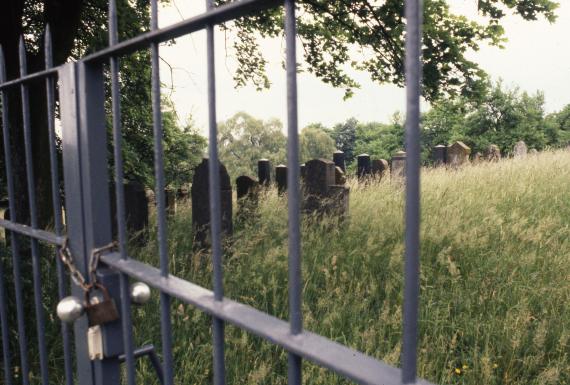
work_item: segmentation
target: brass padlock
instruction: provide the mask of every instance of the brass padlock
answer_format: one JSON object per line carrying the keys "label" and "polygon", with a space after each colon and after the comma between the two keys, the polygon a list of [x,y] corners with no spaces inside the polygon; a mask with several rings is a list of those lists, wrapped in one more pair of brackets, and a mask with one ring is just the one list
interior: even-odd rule
{"label": "brass padlock", "polygon": [[[110,296],[106,287],[96,282],[91,289],[85,292],[85,312],[87,316],[89,325],[90,326],[100,325],[115,321],[119,319],[119,314],[115,302]],[[95,289],[99,290],[103,295],[103,301],[92,301],[90,294]]]}

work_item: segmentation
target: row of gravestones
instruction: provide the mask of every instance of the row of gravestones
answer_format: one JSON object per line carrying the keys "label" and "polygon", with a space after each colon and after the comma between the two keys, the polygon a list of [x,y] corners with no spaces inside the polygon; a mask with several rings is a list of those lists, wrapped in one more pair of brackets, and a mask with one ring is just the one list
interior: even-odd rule
{"label": "row of gravestones", "polygon": [[[470,161],[471,148],[461,141],[457,141],[449,146],[441,145],[435,146],[433,153],[433,159],[436,165],[449,165],[453,167],[457,167]],[[471,158],[475,162],[484,160],[491,161],[498,161],[502,157],[500,149],[497,145],[491,144],[487,149],[484,154],[478,152]],[[536,149],[529,150],[525,142],[521,140],[515,144],[512,153],[514,157],[523,157],[529,154],[533,154],[538,153]]]}

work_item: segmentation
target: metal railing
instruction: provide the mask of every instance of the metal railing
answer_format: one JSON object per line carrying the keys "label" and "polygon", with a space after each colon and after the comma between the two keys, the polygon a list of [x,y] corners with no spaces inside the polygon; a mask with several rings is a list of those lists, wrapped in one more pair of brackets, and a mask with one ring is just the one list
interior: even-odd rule
{"label": "metal railing", "polygon": [[[76,381],[82,385],[119,383],[121,376],[120,364],[125,363],[127,384],[135,385],[135,351],[133,343],[129,288],[129,279],[141,280],[160,292],[161,355],[164,384],[174,384],[170,303],[173,297],[198,308],[212,317],[214,384],[225,384],[224,325],[229,323],[263,338],[288,351],[288,384],[302,384],[302,359],[308,360],[361,384],[429,384],[416,378],[419,287],[419,172],[420,168],[419,113],[421,64],[421,0],[406,0],[407,163],[405,244],[406,248],[402,369],[395,368],[373,358],[303,329],[302,299],[300,209],[301,196],[298,167],[290,167],[287,177],[288,197],[289,321],[284,321],[224,296],[222,258],[219,164],[217,144],[216,87],[214,64],[214,26],[259,11],[284,5],[285,11],[287,98],[287,161],[289,165],[299,164],[299,151],[297,105],[296,8],[294,0],[242,0],[215,7],[212,0],[206,0],[207,12],[159,30],[157,0],[151,0],[151,30],[127,41],[118,42],[115,0],[109,0],[109,46],[76,62],[52,69],[51,40],[48,28],[45,40],[46,67],[43,71],[30,75],[26,73],[24,43],[20,44],[20,78],[8,81],[5,77],[4,59],[0,56],[0,88],[2,95],[2,118],[6,172],[11,213],[16,213],[11,158],[8,95],[9,88],[20,87],[21,93],[30,221],[29,226],[18,222],[19,218],[0,220],[0,226],[10,231],[17,314],[17,325],[22,383],[28,384],[27,342],[24,318],[20,264],[19,238],[23,236],[31,239],[36,320],[42,383],[49,384],[41,293],[42,289],[38,240],[60,247],[68,242],[81,274],[87,275],[88,257],[92,250],[109,243],[112,239],[106,152],[100,148],[106,148],[104,66],[110,65],[112,119],[118,239],[118,251],[104,253],[100,258],[105,266],[96,272],[120,305],[120,322],[103,326],[105,359],[92,361],[87,357],[86,324],[85,316],[74,324],[75,351],[72,357],[70,326],[62,323],[66,384]],[[206,30],[207,38],[210,215],[212,240],[213,291],[169,274],[160,98],[159,43],[200,30]],[[152,106],[157,213],[159,268],[151,266],[128,257],[124,201],[121,117],[119,82],[119,61],[121,56],[149,47],[151,52]],[[31,145],[30,115],[27,91],[30,82],[46,82],[51,166],[51,180],[56,231],[52,233],[38,228]],[[63,229],[54,123],[55,77],[59,79],[59,91],[67,234],[63,235]],[[5,384],[12,385],[12,369],[3,267],[0,263],[0,313]],[[57,259],[59,297],[63,298],[68,290],[61,261]],[[72,293],[80,297],[81,289],[72,285]]]}

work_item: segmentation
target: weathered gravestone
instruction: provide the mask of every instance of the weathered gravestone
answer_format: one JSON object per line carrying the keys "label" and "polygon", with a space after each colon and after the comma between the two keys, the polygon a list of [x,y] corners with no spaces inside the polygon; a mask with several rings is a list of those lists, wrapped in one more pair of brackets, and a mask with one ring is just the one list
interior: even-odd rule
{"label": "weathered gravestone", "polygon": [[433,160],[436,166],[441,166],[446,164],[447,162],[447,146],[443,145],[439,145],[435,146],[433,152]]}
{"label": "weathered gravestone", "polygon": [[[211,244],[210,229],[210,205],[209,182],[209,159],[205,157],[195,170],[191,189],[192,211],[192,224],[194,235],[194,249],[208,248]],[[232,214],[232,191],[230,179],[225,167],[220,161],[219,166],[220,196],[221,198],[221,228],[222,236],[232,234],[233,229]]]}
{"label": "weathered gravestone", "polygon": [[146,190],[145,188],[145,194],[147,198],[149,205],[149,207],[152,207],[156,205],[156,197],[154,191],[151,189],[147,188]]}
{"label": "weathered gravestone", "polygon": [[374,159],[376,160],[372,160],[371,171],[372,175],[379,180],[380,180],[388,173],[389,167],[388,161],[384,159]]}
{"label": "weathered gravestone", "polygon": [[304,179],[306,174],[306,167],[305,163],[304,163],[300,165],[300,175],[302,179]]}
{"label": "weathered gravestone", "polygon": [[166,214],[169,216],[173,216],[176,214],[177,208],[176,195],[176,191],[173,189],[168,188],[164,190],[165,200],[165,206]]}
{"label": "weathered gravestone", "polygon": [[391,165],[391,177],[395,180],[402,179],[405,177],[406,161],[406,152],[402,151],[398,151],[393,155]]}
{"label": "weathered gravestone", "polygon": [[275,167],[275,178],[277,186],[278,192],[278,193],[282,194],[283,193],[287,190],[287,166],[281,164]]}
{"label": "weathered gravestone", "polygon": [[513,152],[514,157],[522,157],[526,156],[528,152],[528,148],[525,142],[521,140],[522,141],[517,142],[514,147]]}
{"label": "weathered gravestone", "polygon": [[335,166],[335,184],[338,185],[344,185],[346,182],[346,178],[345,174],[341,168],[337,166]]}
{"label": "weathered gravestone", "polygon": [[270,184],[271,180],[271,165],[269,160],[267,159],[262,159],[258,161],[258,176],[259,184],[263,186],[267,186]]}
{"label": "weathered gravestone", "polygon": [[177,200],[182,203],[186,203],[189,198],[189,190],[188,185],[187,185],[183,184],[185,185],[180,186],[177,191]]}
{"label": "weathered gravestone", "polygon": [[477,164],[481,162],[483,158],[483,154],[480,152],[478,152],[474,154],[472,161],[475,164]]}
{"label": "weathered gravestone", "polygon": [[[147,240],[147,231],[149,224],[149,204],[145,187],[141,183],[134,181],[129,181],[123,185],[124,197],[124,212],[126,228],[129,238],[137,243],[142,244]],[[112,224],[111,226],[113,238],[117,238],[118,231],[117,220],[118,210],[117,212],[115,183],[110,185],[110,200]]]}
{"label": "weathered gravestone", "polygon": [[236,179],[237,200],[238,206],[238,210],[236,218],[236,221],[240,222],[255,215],[255,212],[258,204],[259,186],[258,181],[251,177],[243,175],[237,178]]}
{"label": "weathered gravestone", "polygon": [[447,154],[448,164],[454,167],[458,167],[464,164],[469,162],[469,156],[471,152],[471,148],[461,141],[457,141],[448,147]]}
{"label": "weathered gravestone", "polygon": [[348,206],[349,188],[341,185],[336,185],[335,166],[333,162],[323,159],[315,159],[306,163],[306,172],[304,188],[303,211],[309,214],[326,214],[337,215],[343,220],[348,213]]}
{"label": "weathered gravestone", "polygon": [[538,150],[533,148],[534,149],[530,149],[528,153],[530,154],[528,155],[538,155]]}
{"label": "weathered gravestone", "polygon": [[369,155],[367,154],[362,154],[357,156],[357,175],[359,179],[363,179],[368,177],[371,173],[371,160]]}
{"label": "weathered gravestone", "polygon": [[338,150],[333,153],[333,163],[334,161],[336,167],[339,167],[342,171],[344,173],[346,172],[345,155],[346,154],[342,151]]}
{"label": "weathered gravestone", "polygon": [[501,158],[501,153],[500,149],[497,145],[493,144],[492,144],[487,148],[486,155],[486,159],[489,161],[495,162],[500,160]]}

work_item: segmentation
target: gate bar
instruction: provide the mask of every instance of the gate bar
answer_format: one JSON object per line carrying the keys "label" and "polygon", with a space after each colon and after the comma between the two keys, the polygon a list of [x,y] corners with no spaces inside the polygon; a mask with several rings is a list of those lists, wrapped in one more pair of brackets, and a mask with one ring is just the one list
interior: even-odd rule
{"label": "gate bar", "polygon": [[[24,321],[23,295],[21,278],[20,257],[20,251],[18,235],[12,231],[11,236],[12,259],[16,305],[17,322],[20,362],[22,377],[22,385],[29,385],[29,380],[28,376],[29,368],[27,354],[27,339]],[[16,221],[15,197],[11,151],[9,119],[9,110],[8,97],[6,89],[1,89],[2,109],[2,119],[4,147],[4,155],[6,172],[6,176],[8,188],[9,208],[12,220]],[[4,82],[6,78],[4,55],[2,47],[0,45],[0,82]]]}
{"label": "gate bar", "polygon": [[[287,124],[288,128],[287,151],[287,162],[289,166],[287,174],[288,190],[288,270],[289,310],[290,332],[294,336],[303,332],[302,305],[302,281],[301,258],[300,209],[299,162],[297,84],[296,33],[295,0],[285,0],[286,68],[287,90]],[[301,356],[289,352],[288,359],[288,383],[298,385],[302,384],[302,365]]]}
{"label": "gate bar", "polygon": [[[194,306],[208,314],[222,319],[242,329],[248,331],[311,361],[335,372],[360,384],[401,385],[401,370],[388,365],[378,360],[321,336],[307,331],[294,335],[291,332],[289,323],[249,306],[236,301],[225,298],[221,301],[216,300],[213,292],[190,282],[172,275],[164,277],[158,269],[133,259],[123,260],[118,252],[110,252],[102,255],[100,260],[112,268],[125,273],[133,278],[146,283],[150,286]],[[423,385],[431,385],[427,381],[417,380],[416,384]]]}
{"label": "gate bar", "polygon": [[[165,207],[165,184],[163,154],[163,145],[162,141],[163,135],[161,108],[159,61],[159,51],[158,42],[152,41],[150,45],[151,53],[151,89],[154,139],[154,161],[156,192],[159,253],[161,276],[166,278],[169,273],[169,261],[167,239],[167,227]],[[172,330],[170,315],[170,298],[166,293],[160,292],[160,310],[162,345],[162,351],[164,367],[164,375],[165,385],[173,385]],[[151,33],[158,30],[158,9],[157,0],[151,0]],[[143,40],[144,45],[148,45],[148,40]],[[122,44],[120,43],[113,47],[117,47]]]}
{"label": "gate bar", "polygon": [[50,232],[38,229],[35,229],[29,226],[13,222],[13,221],[4,219],[0,219],[0,226],[6,229],[26,236],[32,238],[43,241],[58,246],[63,246],[65,242],[65,237],[63,236],[54,234]]}
{"label": "gate bar", "polygon": [[101,50],[88,55],[81,60],[85,62],[94,62],[106,60],[112,56],[125,55],[147,47],[151,44],[157,44],[204,29],[210,24],[220,24],[249,14],[254,11],[260,11],[273,8],[283,4],[283,0],[239,0],[217,7],[212,10],[172,25],[161,29],[151,27],[151,31],[137,36],[131,39],[121,42],[116,45]]}
{"label": "gate bar", "polygon": [[[41,269],[39,251],[39,245],[37,239],[31,237],[31,247],[33,279],[34,303],[35,307],[37,336],[40,359],[40,368],[41,380],[43,385],[48,385],[47,348],[45,342],[45,326],[42,302],[42,288]],[[28,201],[31,227],[34,229],[38,228],[37,210],[35,188],[35,182],[32,153],[32,140],[30,116],[29,97],[28,85],[22,82],[21,87],[21,98],[23,122],[24,140],[28,197]],[[22,35],[20,37],[19,48],[20,76],[25,76],[27,73],[27,64],[24,40]]]}
{"label": "gate bar", "polygon": [[[62,210],[59,183],[59,176],[57,158],[55,123],[55,86],[53,77],[46,77],[46,86],[47,118],[49,142],[50,160],[50,169],[55,233],[60,238],[63,232]],[[71,352],[71,347],[70,326],[65,322],[60,321],[63,344],[64,360],[64,369],[66,385],[73,385],[73,372]],[[67,288],[63,263],[56,252],[55,256],[57,273],[58,287],[58,296],[60,300],[66,296]],[[45,68],[49,69],[53,67],[52,42],[49,24],[46,27],[44,44],[45,64]]]}
{"label": "gate bar", "polygon": [[420,117],[421,75],[421,25],[422,21],[421,10],[421,0],[405,0],[406,28],[406,91],[407,95],[406,132],[406,150],[407,154],[406,169],[405,241],[405,272],[403,316],[402,365],[402,383],[407,384],[415,383],[417,368],[418,314],[419,302],[419,280],[420,224],[421,219],[420,208],[420,135],[419,127]]}
{"label": "gate bar", "polygon": [[[122,134],[119,77],[120,64],[118,57],[112,56],[110,61],[112,115],[112,121],[114,152],[115,182],[116,215],[119,251],[123,259],[128,258],[127,249],[127,241],[128,237],[125,220],[124,178],[122,148]],[[121,273],[119,277],[121,304],[121,319],[127,382],[128,385],[135,385],[135,362],[132,331],[131,302],[130,297],[129,279],[127,275]],[[108,14],[109,45],[112,46],[118,43],[118,34],[116,0],[110,0]]]}
{"label": "gate bar", "polygon": [[[216,94],[215,60],[214,43],[214,24],[210,23],[206,26],[208,99],[209,153],[208,172],[210,215],[210,229],[212,244],[213,286],[214,297],[216,301],[222,301],[224,296],[223,283],[222,251],[221,238],[221,202],[219,162],[218,156],[217,139]],[[214,316],[212,320],[214,385],[225,385],[224,339],[224,321]],[[213,0],[206,0],[206,6],[207,12],[213,12],[214,6]]]}

